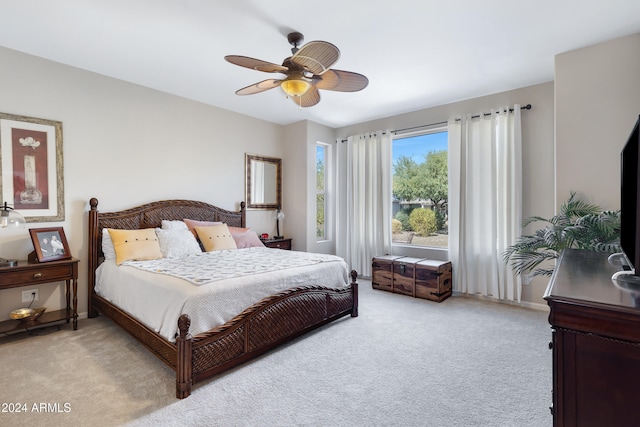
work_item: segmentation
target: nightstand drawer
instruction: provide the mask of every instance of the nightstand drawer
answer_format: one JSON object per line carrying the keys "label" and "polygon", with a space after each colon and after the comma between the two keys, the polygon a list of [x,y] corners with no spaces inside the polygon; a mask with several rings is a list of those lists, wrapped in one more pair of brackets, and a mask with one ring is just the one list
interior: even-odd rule
{"label": "nightstand drawer", "polygon": [[2,276],[2,284],[0,287],[12,287],[16,285],[22,285],[26,283],[34,284],[42,282],[44,283],[61,280],[66,280],[72,278],[74,265],[72,264],[63,265],[41,266],[37,268],[32,268],[25,270],[16,267],[16,271],[3,271]]}
{"label": "nightstand drawer", "polygon": [[263,243],[266,247],[287,250],[291,250],[292,248],[292,240],[293,239],[290,238],[286,239],[273,239],[263,240]]}

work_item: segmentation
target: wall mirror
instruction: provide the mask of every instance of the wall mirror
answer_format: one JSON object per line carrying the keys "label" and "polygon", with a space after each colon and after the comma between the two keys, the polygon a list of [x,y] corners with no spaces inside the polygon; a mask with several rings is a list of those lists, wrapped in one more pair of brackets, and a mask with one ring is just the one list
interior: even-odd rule
{"label": "wall mirror", "polygon": [[277,158],[246,154],[245,170],[246,206],[249,209],[276,209],[281,207],[281,197],[282,163],[281,159]]}

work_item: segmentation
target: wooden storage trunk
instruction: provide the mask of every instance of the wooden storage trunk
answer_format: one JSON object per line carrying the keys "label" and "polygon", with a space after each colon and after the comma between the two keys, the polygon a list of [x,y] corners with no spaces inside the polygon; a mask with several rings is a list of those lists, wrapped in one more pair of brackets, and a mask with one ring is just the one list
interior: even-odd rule
{"label": "wooden storage trunk", "polygon": [[393,262],[395,259],[402,258],[399,256],[386,255],[382,256],[374,257],[372,261],[372,288],[377,289],[393,292]]}
{"label": "wooden storage trunk", "polygon": [[415,282],[415,296],[419,298],[423,298],[439,302],[451,296],[452,292],[452,267],[450,261],[420,260],[416,265]]}
{"label": "wooden storage trunk", "polygon": [[452,267],[450,261],[439,261],[417,258],[386,255],[372,258],[372,288],[430,300],[440,302],[452,295]]}
{"label": "wooden storage trunk", "polygon": [[416,265],[422,258],[402,257],[393,261],[393,292],[405,295],[415,296],[415,283]]}

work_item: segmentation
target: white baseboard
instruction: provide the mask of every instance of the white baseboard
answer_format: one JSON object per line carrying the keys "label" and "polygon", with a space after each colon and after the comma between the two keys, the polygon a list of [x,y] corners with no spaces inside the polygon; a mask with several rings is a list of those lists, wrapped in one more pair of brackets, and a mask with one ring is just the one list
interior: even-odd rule
{"label": "white baseboard", "polygon": [[542,311],[549,311],[549,307],[547,305],[539,303],[524,301],[518,302],[516,301],[502,300],[477,294],[464,294],[457,291],[453,291],[453,295],[460,297],[472,298],[484,301],[503,304],[511,305],[513,306]]}

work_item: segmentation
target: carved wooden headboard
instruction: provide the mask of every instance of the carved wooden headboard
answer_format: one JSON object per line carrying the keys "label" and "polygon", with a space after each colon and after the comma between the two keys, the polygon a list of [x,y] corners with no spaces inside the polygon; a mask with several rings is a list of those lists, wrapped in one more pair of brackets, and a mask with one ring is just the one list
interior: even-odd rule
{"label": "carved wooden headboard", "polygon": [[88,227],[88,240],[89,258],[88,263],[89,306],[91,310],[91,297],[94,293],[95,279],[95,271],[103,258],[102,247],[102,228],[127,229],[137,229],[161,227],[162,220],[182,220],[186,218],[201,221],[218,221],[223,222],[230,226],[245,227],[246,221],[245,202],[240,202],[240,211],[230,211],[204,202],[188,200],[166,200],[149,203],[125,210],[113,212],[98,212],[98,202],[97,198],[90,198],[90,205]]}

